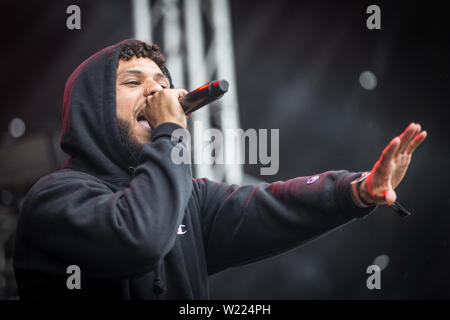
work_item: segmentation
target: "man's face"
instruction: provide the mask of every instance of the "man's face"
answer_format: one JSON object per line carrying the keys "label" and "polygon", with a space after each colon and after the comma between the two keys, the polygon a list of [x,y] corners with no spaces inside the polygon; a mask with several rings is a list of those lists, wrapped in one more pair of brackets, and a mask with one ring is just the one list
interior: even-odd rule
{"label": "man's face", "polygon": [[170,87],[169,82],[155,62],[148,58],[138,58],[134,57],[128,61],[119,60],[116,76],[116,111],[117,119],[121,136],[130,141],[124,141],[132,146],[141,145],[151,141],[151,129],[142,115],[142,110],[147,106],[146,96]]}

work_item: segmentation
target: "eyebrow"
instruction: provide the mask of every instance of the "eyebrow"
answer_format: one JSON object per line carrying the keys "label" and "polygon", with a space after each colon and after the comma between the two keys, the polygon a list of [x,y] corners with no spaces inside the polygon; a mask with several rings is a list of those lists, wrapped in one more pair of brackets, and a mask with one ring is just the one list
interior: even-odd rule
{"label": "eyebrow", "polygon": [[[143,75],[143,72],[139,70],[134,69],[131,69],[123,71],[117,75],[117,78],[123,74],[128,73],[139,75]],[[170,82],[167,76],[166,76],[162,73],[159,72],[154,75],[155,77],[166,80],[169,84]]]}

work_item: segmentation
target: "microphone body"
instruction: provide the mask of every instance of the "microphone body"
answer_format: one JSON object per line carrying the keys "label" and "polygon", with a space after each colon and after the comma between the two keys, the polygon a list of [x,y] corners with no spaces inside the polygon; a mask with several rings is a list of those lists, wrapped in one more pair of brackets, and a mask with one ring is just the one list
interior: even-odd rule
{"label": "microphone body", "polygon": [[190,92],[184,96],[179,99],[181,105],[186,114],[195,111],[204,106],[222,97],[228,90],[229,85],[228,81],[224,80],[217,80],[206,84]]}

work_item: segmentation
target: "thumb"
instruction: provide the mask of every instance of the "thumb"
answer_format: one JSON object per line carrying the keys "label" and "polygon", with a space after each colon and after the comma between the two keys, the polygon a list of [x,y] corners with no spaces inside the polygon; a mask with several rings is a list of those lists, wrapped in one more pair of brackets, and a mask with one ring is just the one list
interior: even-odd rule
{"label": "thumb", "polygon": [[390,188],[384,193],[385,201],[386,201],[388,205],[390,205],[394,202],[395,202],[397,197],[395,192],[394,190]]}

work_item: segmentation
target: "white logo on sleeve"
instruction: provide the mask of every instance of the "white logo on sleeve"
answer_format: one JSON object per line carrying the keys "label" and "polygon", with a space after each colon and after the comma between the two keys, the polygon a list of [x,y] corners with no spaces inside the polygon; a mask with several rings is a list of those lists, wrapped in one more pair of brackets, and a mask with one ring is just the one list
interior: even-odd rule
{"label": "white logo on sleeve", "polygon": [[181,224],[178,228],[177,230],[177,234],[182,235],[180,234],[184,234],[188,231],[187,230],[183,230],[184,227],[185,229],[185,225]]}
{"label": "white logo on sleeve", "polygon": [[308,179],[306,183],[309,184],[313,183],[314,182],[319,179],[319,177],[321,176],[318,175],[314,176]]}

